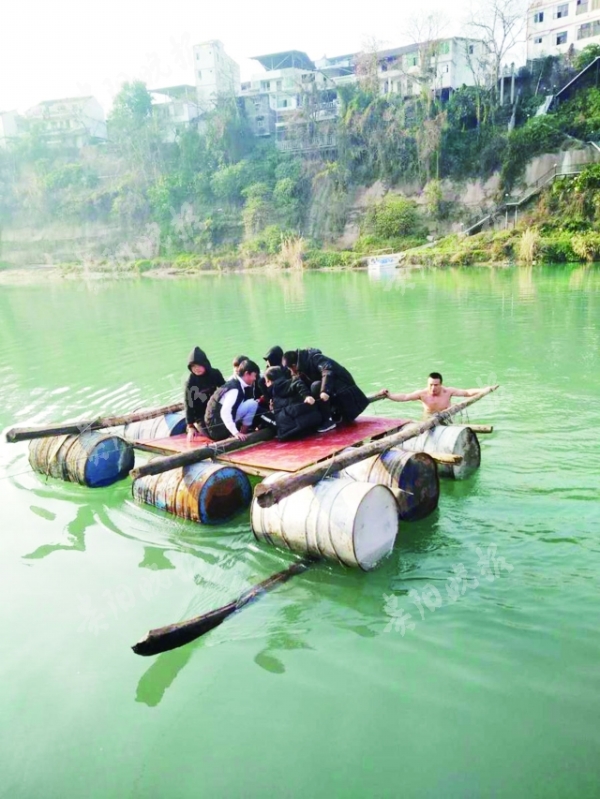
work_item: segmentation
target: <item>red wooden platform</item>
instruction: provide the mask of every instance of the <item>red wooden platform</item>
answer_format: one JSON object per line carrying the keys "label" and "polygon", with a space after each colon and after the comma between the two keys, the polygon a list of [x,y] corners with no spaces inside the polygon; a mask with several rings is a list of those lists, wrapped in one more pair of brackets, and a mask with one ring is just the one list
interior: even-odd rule
{"label": "red wooden platform", "polygon": [[[348,447],[397,431],[411,420],[403,419],[390,419],[379,417],[361,417],[352,424],[340,426],[328,433],[311,435],[301,439],[287,442],[269,441],[253,445],[218,457],[218,461],[231,463],[252,474],[264,475],[276,471],[285,471],[294,472],[333,455]],[[151,441],[135,442],[143,445],[143,449],[165,454],[173,454],[198,448],[215,442],[198,435],[192,442],[188,442],[185,434]]]}

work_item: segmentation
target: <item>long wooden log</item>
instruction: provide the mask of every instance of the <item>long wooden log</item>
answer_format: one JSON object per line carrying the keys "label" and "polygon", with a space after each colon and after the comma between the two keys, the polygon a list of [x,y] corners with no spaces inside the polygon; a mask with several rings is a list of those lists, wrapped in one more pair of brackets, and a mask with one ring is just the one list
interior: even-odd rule
{"label": "long wooden log", "polygon": [[130,471],[130,476],[134,479],[145,476],[159,474],[177,468],[191,465],[207,459],[212,458],[258,443],[272,439],[275,434],[271,427],[248,434],[243,442],[234,437],[176,454],[157,458]]}
{"label": "long wooden log", "polygon": [[217,609],[185,621],[150,630],[142,640],[132,646],[134,653],[144,656],[154,655],[180,647],[198,638],[221,624],[227,618],[234,613],[257,599],[268,591],[285,582],[295,575],[299,574],[307,570],[315,561],[307,559],[302,559],[284,570],[269,577],[242,594],[239,598]]}
{"label": "long wooden log", "polygon": [[429,430],[440,424],[448,422],[454,416],[499,387],[494,386],[483,390],[476,395],[441,412],[435,414],[425,421],[406,425],[397,433],[359,447],[351,448],[343,453],[294,473],[289,474],[267,483],[263,482],[256,487],[254,494],[260,507],[269,507],[303,488],[314,485],[326,476],[342,470],[361,460],[381,453]]}
{"label": "long wooden log", "polygon": [[58,424],[31,427],[13,428],[6,432],[6,440],[10,443],[15,443],[20,441],[62,435],[78,434],[89,431],[118,426],[153,418],[166,414],[179,412],[183,410],[183,402],[145,411],[138,411],[119,416],[100,417],[92,420],[84,420],[76,422],[66,422]]}

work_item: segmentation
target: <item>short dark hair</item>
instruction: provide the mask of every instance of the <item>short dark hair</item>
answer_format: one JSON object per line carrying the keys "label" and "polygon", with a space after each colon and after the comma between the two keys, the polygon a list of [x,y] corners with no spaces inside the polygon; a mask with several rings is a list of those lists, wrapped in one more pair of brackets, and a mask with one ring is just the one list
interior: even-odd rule
{"label": "short dark hair", "polygon": [[239,364],[236,370],[238,376],[242,377],[245,373],[255,373],[258,375],[260,372],[260,368],[256,363],[251,360],[246,358]]}
{"label": "short dark hair", "polygon": [[244,355],[239,355],[235,357],[233,361],[233,365],[234,369],[237,369],[242,362],[246,360],[249,360],[248,356]]}
{"label": "short dark hair", "polygon": [[274,366],[267,369],[264,374],[265,378],[273,382],[277,381],[279,379],[284,376],[284,371],[282,367]]}
{"label": "short dark hair", "polygon": [[298,363],[298,354],[297,349],[293,351],[288,351],[284,353],[283,358],[287,367],[295,367]]}
{"label": "short dark hair", "polygon": [[428,377],[435,380],[439,380],[441,384],[443,381],[442,375],[438,372],[431,372]]}

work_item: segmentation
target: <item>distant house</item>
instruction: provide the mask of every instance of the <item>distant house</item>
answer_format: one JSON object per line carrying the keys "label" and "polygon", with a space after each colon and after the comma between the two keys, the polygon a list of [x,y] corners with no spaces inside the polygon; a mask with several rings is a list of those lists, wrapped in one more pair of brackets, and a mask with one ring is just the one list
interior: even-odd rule
{"label": "distant house", "polygon": [[107,140],[107,131],[104,111],[98,101],[92,96],[83,97],[44,101],[26,111],[25,118],[29,125],[35,125],[39,131],[46,139],[50,145],[73,147],[79,148],[87,144],[97,143]]}
{"label": "distant house", "polygon": [[[337,96],[334,83],[325,73],[317,69],[315,63],[302,51],[290,50],[277,53],[254,57],[266,71],[252,76],[250,80],[241,84],[240,93],[251,126],[256,136],[274,135],[280,149],[314,149],[334,147],[334,137],[329,131],[325,131],[325,123],[334,119],[337,114]],[[302,125],[315,128],[310,133],[302,132]]]}
{"label": "distant house", "polygon": [[527,15],[527,60],[529,61],[548,56],[566,53],[571,47],[579,50],[590,44],[600,44],[600,0],[569,0],[565,2],[548,2],[548,0],[535,0],[529,4]]}
{"label": "distant house", "polygon": [[180,133],[187,128],[194,126],[198,126],[202,112],[197,100],[196,86],[187,85],[174,86],[150,90],[153,116],[157,119],[164,140],[168,142],[176,141]]}
{"label": "distant house", "polygon": [[240,72],[239,65],[225,52],[223,44],[216,39],[193,46],[197,99],[198,105],[204,110],[210,109],[220,96],[236,96],[240,89]]}

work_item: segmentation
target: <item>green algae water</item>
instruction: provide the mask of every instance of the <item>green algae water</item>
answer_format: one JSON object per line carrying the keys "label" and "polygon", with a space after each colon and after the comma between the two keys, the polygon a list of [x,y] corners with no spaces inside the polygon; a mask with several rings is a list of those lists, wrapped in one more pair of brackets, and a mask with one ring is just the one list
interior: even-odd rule
{"label": "green algae water", "polygon": [[[419,389],[430,370],[440,370],[449,386],[476,387],[499,382],[502,389],[471,408],[470,421],[495,425],[493,436],[481,436],[482,468],[468,482],[443,482],[439,510],[425,521],[402,525],[393,555],[369,575],[319,564],[187,647],[149,659],[137,657],[129,649],[147,630],[216,608],[292,561],[287,554],[254,543],[246,512],[222,528],[196,526],[132,501],[130,480],[96,490],[41,477],[28,469],[27,444],[0,444],[0,564],[2,652],[0,659],[0,795],[8,797],[324,797],[597,797],[600,793],[600,655],[598,579],[600,572],[600,270],[582,266],[525,269],[414,271],[376,279],[364,273],[205,276],[197,280],[51,283],[0,290],[0,427],[57,421],[179,401],[188,351],[199,343],[225,375],[240,351],[258,360],[272,346],[318,346],[348,367],[366,391]],[[370,408],[377,415],[419,417],[417,405],[385,402]]]}

